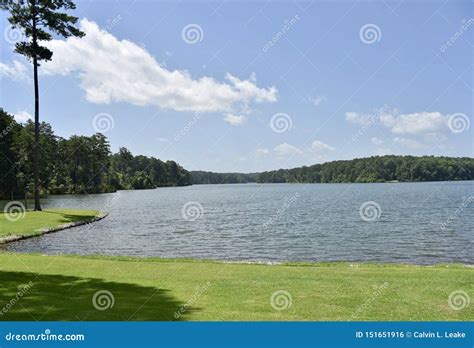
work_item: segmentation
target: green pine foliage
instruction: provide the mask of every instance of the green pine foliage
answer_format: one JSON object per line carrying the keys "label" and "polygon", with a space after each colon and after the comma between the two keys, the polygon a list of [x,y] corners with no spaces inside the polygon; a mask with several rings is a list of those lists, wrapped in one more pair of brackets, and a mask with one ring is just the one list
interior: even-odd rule
{"label": "green pine foliage", "polygon": [[[40,137],[41,153],[39,166],[40,170],[41,194],[83,193],[98,193],[111,192],[122,189],[149,189],[161,186],[182,186],[191,184],[191,178],[189,173],[173,161],[164,162],[156,158],[143,156],[134,156],[125,148],[120,148],[118,153],[112,155],[108,140],[103,134],[99,133],[89,136],[72,136],[68,139],[56,136],[48,123],[42,122],[40,126]],[[0,199],[10,199],[17,197],[31,196],[34,191],[34,172],[33,163],[34,141],[34,123],[30,120],[23,125],[15,122],[14,118],[0,108]]]}

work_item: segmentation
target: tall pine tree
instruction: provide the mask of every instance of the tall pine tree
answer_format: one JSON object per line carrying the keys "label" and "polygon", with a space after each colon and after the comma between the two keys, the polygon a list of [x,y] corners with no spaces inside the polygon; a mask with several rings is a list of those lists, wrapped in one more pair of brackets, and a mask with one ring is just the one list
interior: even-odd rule
{"label": "tall pine tree", "polygon": [[37,212],[41,210],[40,199],[39,158],[40,154],[39,133],[40,122],[39,121],[39,96],[38,67],[41,60],[51,60],[53,52],[46,47],[41,45],[43,42],[52,40],[52,33],[65,37],[73,36],[80,37],[86,35],[74,26],[78,18],[59,11],[75,9],[75,4],[69,0],[5,0],[0,3],[1,8],[10,12],[10,16],[8,20],[13,27],[23,30],[25,35],[25,41],[20,41],[15,44],[15,51],[24,56],[32,62],[33,66],[34,82],[35,104],[35,135],[34,158],[34,183],[35,189],[34,195],[35,201],[34,208]]}

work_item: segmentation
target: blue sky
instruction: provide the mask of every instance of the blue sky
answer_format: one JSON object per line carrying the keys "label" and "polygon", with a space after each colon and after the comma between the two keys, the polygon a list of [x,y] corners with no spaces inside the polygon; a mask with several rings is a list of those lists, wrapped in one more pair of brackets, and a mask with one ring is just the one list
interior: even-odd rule
{"label": "blue sky", "polygon": [[[279,1],[156,2],[155,1],[77,1],[76,15],[87,35],[84,39],[55,40],[49,44],[55,53],[52,63],[43,64],[41,72],[41,119],[52,124],[57,135],[92,134],[101,129],[109,139],[113,150],[126,145],[133,153],[175,160],[189,170],[250,172],[307,165],[333,160],[387,154],[473,156],[473,61],[474,33],[473,4],[468,1],[399,1],[361,2]],[[0,13],[0,21],[3,29],[0,63],[1,92],[0,105],[21,121],[33,114],[31,68],[23,58],[12,52],[12,45],[22,34],[7,25],[7,13]]]}

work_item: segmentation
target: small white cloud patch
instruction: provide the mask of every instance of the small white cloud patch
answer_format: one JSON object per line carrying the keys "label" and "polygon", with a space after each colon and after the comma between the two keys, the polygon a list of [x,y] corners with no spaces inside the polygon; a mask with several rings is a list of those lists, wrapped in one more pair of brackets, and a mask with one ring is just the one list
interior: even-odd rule
{"label": "small white cloud patch", "polygon": [[13,115],[15,120],[20,123],[24,123],[29,120],[33,120],[33,116],[25,110],[17,112]]}
{"label": "small white cloud patch", "polygon": [[376,145],[381,145],[383,142],[384,141],[376,137],[373,137],[370,139],[373,144]]}
{"label": "small white cloud patch", "polygon": [[322,102],[326,100],[326,97],[322,96],[318,96],[314,97],[310,99],[313,105],[315,106],[319,106]]}
{"label": "small white cloud patch", "polygon": [[300,149],[290,144],[286,143],[282,143],[282,144],[277,145],[273,150],[278,158],[292,157],[293,156],[301,155],[304,153]]}
{"label": "small white cloud patch", "polygon": [[359,124],[363,125],[369,122],[370,118],[370,116],[356,112],[346,112],[345,115],[347,121],[352,123]]}
{"label": "small white cloud patch", "polygon": [[21,80],[30,81],[31,79],[29,73],[28,67],[24,64],[17,60],[15,60],[10,64],[0,63],[0,76],[4,76],[11,79],[16,80]]}
{"label": "small white cloud patch", "polygon": [[402,134],[409,134],[413,135],[422,134],[433,134],[449,131],[448,124],[449,115],[444,115],[439,112],[419,112],[417,113],[397,115],[389,114],[380,115],[380,121],[385,127],[389,128],[392,133],[401,135]]}
{"label": "small white cloud patch", "polygon": [[416,140],[403,137],[396,137],[393,139],[394,143],[410,148],[415,149],[421,149],[427,147],[424,145]]}
{"label": "small white cloud patch", "polygon": [[332,151],[336,150],[335,149],[335,148],[321,141],[317,140],[316,140],[314,141],[313,142],[311,147],[312,149],[313,150],[317,152]]}
{"label": "small white cloud patch", "polygon": [[224,121],[234,126],[240,125],[244,123],[245,119],[245,117],[241,115],[226,114],[224,118]]}

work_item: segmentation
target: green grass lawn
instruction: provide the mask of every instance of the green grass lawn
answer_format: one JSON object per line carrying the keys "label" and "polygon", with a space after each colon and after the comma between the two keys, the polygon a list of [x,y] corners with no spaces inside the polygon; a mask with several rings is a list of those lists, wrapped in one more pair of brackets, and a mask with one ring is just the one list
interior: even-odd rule
{"label": "green grass lawn", "polygon": [[[200,261],[113,258],[0,253],[0,320],[251,320],[474,320],[474,304],[459,310],[452,309],[448,303],[450,293],[461,290],[474,300],[474,269],[463,265],[450,265],[430,267],[394,265],[351,264],[347,263],[268,265],[225,263]],[[99,291],[109,291],[104,297],[98,295],[96,303],[101,310],[94,308],[93,297]],[[272,308],[271,298],[276,292],[277,298]]]}
{"label": "green grass lawn", "polygon": [[45,228],[51,228],[70,223],[85,221],[89,221],[95,218],[100,213],[92,210],[79,210],[57,209],[48,209],[40,212],[28,211],[23,215],[10,215],[2,211],[0,214],[0,239],[6,237],[14,235],[17,236],[29,236],[41,234],[38,230]]}

